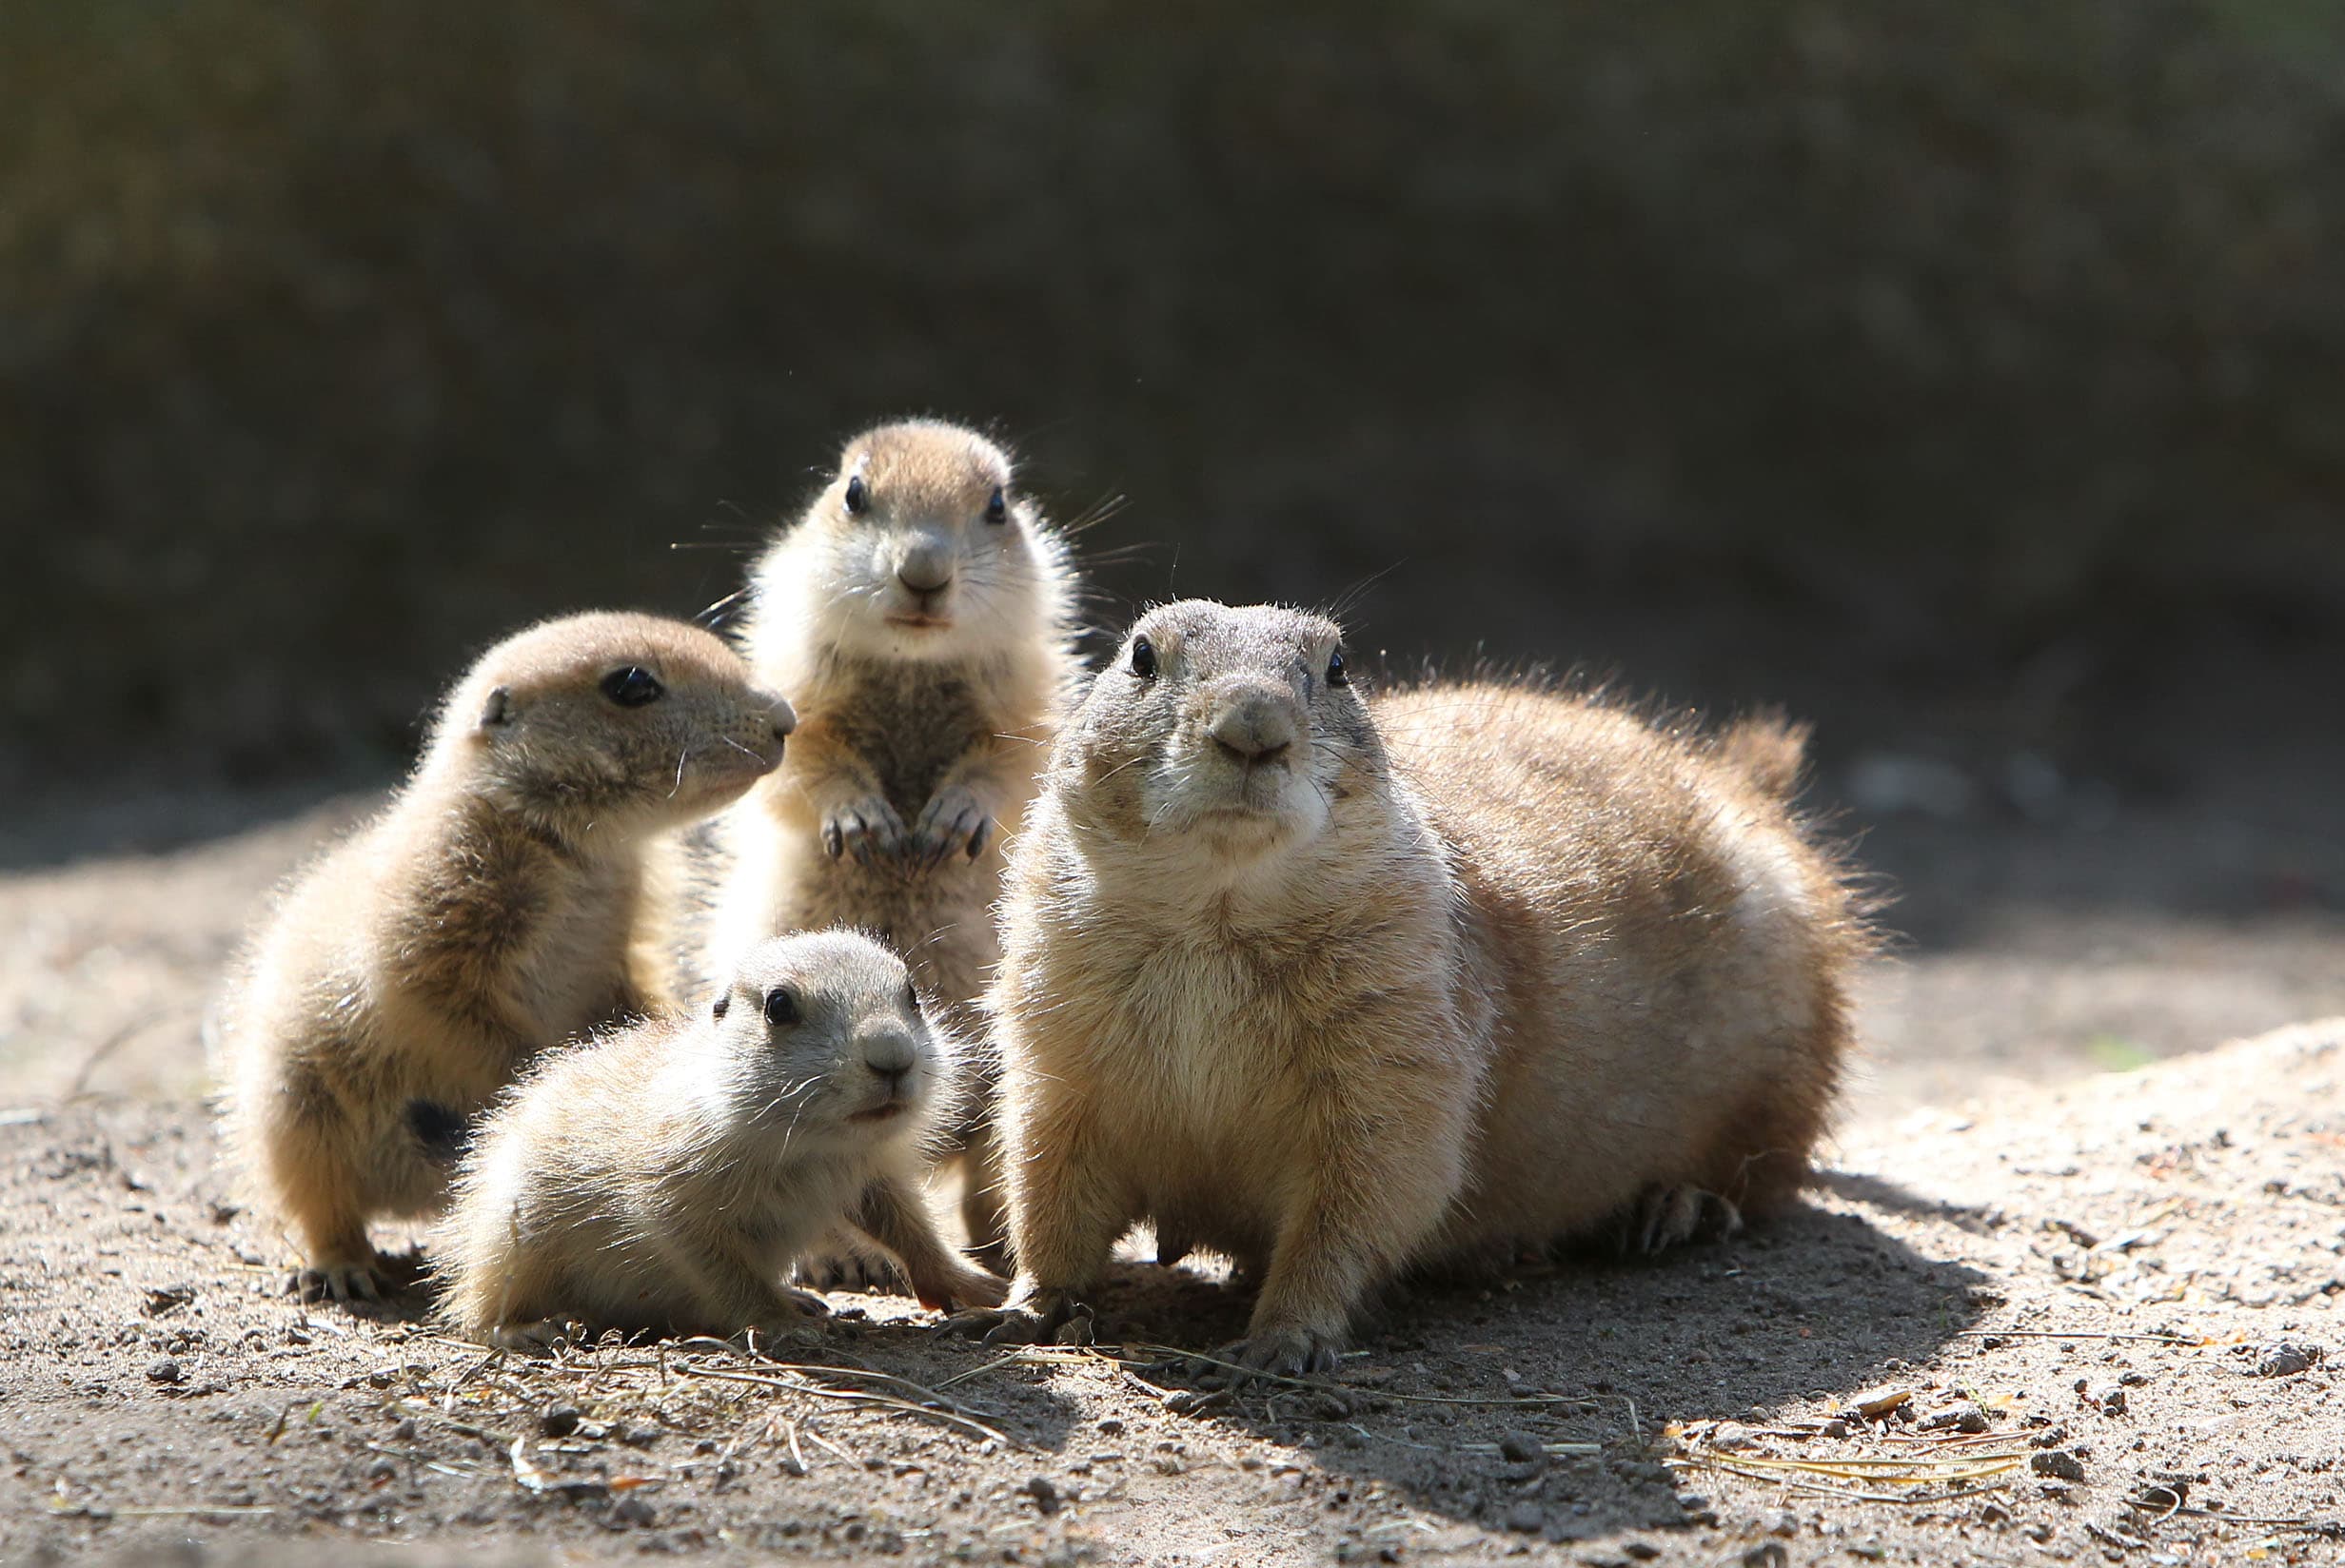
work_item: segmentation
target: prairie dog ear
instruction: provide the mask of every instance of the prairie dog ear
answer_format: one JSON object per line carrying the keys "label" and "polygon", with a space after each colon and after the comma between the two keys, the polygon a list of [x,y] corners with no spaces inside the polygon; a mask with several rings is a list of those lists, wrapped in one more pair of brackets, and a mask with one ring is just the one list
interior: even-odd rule
{"label": "prairie dog ear", "polygon": [[510,694],[506,687],[499,686],[492,689],[484,701],[478,722],[481,729],[495,729],[508,722],[510,715]]}

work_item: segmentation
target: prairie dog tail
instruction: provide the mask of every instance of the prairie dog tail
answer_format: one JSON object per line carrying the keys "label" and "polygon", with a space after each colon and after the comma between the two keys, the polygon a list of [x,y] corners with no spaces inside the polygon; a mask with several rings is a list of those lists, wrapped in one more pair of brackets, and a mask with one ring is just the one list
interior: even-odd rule
{"label": "prairie dog tail", "polygon": [[1716,758],[1777,799],[1788,801],[1798,793],[1805,765],[1805,744],[1811,733],[1810,725],[1789,723],[1779,712],[1767,711],[1732,721],[1720,734],[1713,748]]}

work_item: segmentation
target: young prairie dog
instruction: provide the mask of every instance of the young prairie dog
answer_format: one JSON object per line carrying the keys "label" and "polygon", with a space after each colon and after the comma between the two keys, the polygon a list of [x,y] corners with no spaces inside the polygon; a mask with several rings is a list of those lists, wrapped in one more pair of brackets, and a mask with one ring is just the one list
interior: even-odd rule
{"label": "young prairie dog", "polygon": [[781,1283],[799,1253],[841,1225],[896,1257],[924,1305],[999,1303],[1004,1282],[964,1262],[940,1240],[919,1189],[928,1142],[950,1095],[951,1044],[927,1023],[906,965],[867,936],[828,931],[766,942],[745,953],[705,1010],[648,1021],[553,1056],[486,1119],[463,1169],[441,1256],[447,1285],[443,1313],[453,1327],[482,1342],[514,1346],[550,1342],[574,1319],[593,1330],[729,1336],[749,1328],[770,1336],[825,1309],[821,1300]]}
{"label": "young prairie dog", "polygon": [[595,613],[545,621],[495,645],[448,696],[416,772],[384,812],[302,873],[279,905],[233,985],[224,1015],[227,1145],[300,1236],[305,1295],[375,1298],[379,1259],[366,1226],[375,1217],[424,1215],[440,1207],[470,1118],[506,1087],[532,1054],[580,1031],[640,1012],[664,998],[642,938],[648,852],[660,834],[725,807],[778,763],[795,718],[787,702],[753,685],[746,665],[717,637],[686,623],[635,614]]}
{"label": "young prairie dog", "polygon": [[1009,1312],[964,1321],[1001,1339],[1028,1338],[1074,1315],[1126,1228],[1152,1220],[1175,1253],[1192,1243],[1232,1255],[1262,1283],[1238,1363],[1286,1375],[1330,1367],[1359,1305],[1379,1285],[1421,1265],[1475,1261],[1614,1226],[1646,1250],[1783,1204],[1802,1185],[1849,1038],[1848,981],[1867,943],[1842,870],[1805,835],[1787,805],[1802,737],[1779,725],[1749,721],[1711,739],[1531,682],[1433,685],[1369,700],[1348,678],[1335,622],[1293,610],[1188,601],[1148,614],[1068,722],[1015,856],[1003,903],[1004,961],[988,1001],[1003,1060],[1002,1106],[1016,1273]]}
{"label": "young prairie dog", "polygon": [[[1018,830],[1053,727],[1078,678],[1072,648],[1073,574],[1064,543],[1016,490],[1010,459],[985,437],[949,423],[922,421],[880,426],[848,442],[834,479],[754,568],[743,646],[759,677],[791,693],[801,719],[787,763],[725,818],[719,835],[732,859],[718,898],[707,970],[723,973],[748,945],[780,931],[845,924],[875,932],[905,957],[955,1032],[979,1040],[973,1006],[999,952],[989,910],[999,890],[1004,840]],[[991,1070],[978,1060],[956,1140],[965,1153],[963,1220],[981,1255],[998,1263],[1002,1227],[989,1113]]]}

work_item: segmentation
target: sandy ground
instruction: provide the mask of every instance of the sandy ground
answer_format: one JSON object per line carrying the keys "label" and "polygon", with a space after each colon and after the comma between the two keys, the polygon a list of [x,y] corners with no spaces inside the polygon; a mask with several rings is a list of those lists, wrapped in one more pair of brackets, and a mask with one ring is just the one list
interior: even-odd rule
{"label": "sandy ground", "polygon": [[2345,1013],[2345,931],[2326,844],[2226,832],[2178,809],[2125,811],[2089,830],[1891,816],[1867,841],[1867,858],[1905,885],[1907,945],[1866,990],[1867,1055],[1814,1201],[1766,1231],[1645,1265],[1579,1257],[1513,1280],[1428,1285],[1396,1299],[1330,1386],[1278,1388],[1194,1410],[1147,1344],[1205,1348],[1234,1335],[1246,1303],[1213,1273],[1133,1264],[1101,1303],[1129,1354],[1005,1352],[941,1341],[905,1302],[839,1296],[847,1319],[762,1361],[713,1346],[597,1351],[553,1366],[494,1358],[431,1334],[416,1294],[381,1312],[302,1307],[279,1292],[286,1244],[233,1203],[201,1105],[203,1016],[219,969],[266,888],[366,798],[280,797],[180,805],[167,825],[89,803],[61,828],[1,838],[0,1144],[0,1421],[11,1479],[0,1484],[0,1558],[217,1560],[593,1560],[639,1554],[1040,1563],[1488,1560],[1697,1563],[2337,1560],[2345,1558],[2345,1022],[2206,1049],[2292,1019]]}

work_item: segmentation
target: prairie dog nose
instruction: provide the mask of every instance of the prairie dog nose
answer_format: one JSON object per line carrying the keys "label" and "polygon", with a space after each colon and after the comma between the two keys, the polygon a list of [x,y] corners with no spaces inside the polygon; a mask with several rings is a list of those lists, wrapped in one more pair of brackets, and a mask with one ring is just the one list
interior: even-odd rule
{"label": "prairie dog nose", "polygon": [[860,1041],[862,1057],[867,1068],[892,1087],[898,1086],[916,1061],[916,1044],[909,1030],[891,1026],[878,1029],[864,1035]]}
{"label": "prairie dog nose", "polygon": [[798,717],[792,705],[784,698],[778,696],[768,696],[767,703],[772,734],[778,739],[785,738],[796,731],[798,724]]}
{"label": "prairie dog nose", "polygon": [[897,575],[903,587],[916,595],[924,596],[941,591],[953,583],[955,563],[951,548],[939,541],[923,539],[908,548],[897,562]]}
{"label": "prairie dog nose", "polygon": [[1218,747],[1234,760],[1250,764],[1282,758],[1296,737],[1296,725],[1285,694],[1255,688],[1239,691],[1224,697],[1208,732]]}

